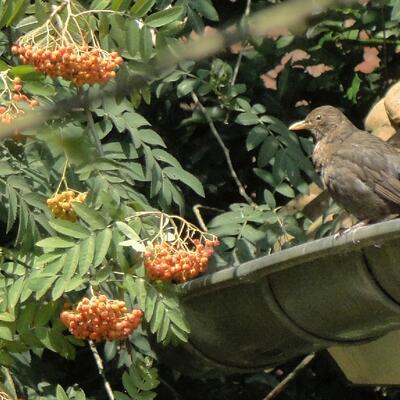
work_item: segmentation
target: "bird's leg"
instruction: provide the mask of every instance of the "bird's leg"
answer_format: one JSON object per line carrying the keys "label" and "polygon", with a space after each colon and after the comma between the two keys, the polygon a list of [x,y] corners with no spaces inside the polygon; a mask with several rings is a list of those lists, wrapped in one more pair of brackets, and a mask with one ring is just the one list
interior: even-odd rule
{"label": "bird's leg", "polygon": [[365,226],[369,224],[369,219],[365,219],[348,228],[340,230],[334,235],[335,240],[336,239],[342,236],[351,232],[353,232],[353,233],[360,228]]}

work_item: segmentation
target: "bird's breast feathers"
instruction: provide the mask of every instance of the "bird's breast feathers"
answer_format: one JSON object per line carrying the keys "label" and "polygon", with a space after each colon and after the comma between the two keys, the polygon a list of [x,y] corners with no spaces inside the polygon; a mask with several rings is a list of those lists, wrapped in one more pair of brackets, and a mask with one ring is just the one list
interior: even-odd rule
{"label": "bird's breast feathers", "polygon": [[317,142],[312,155],[314,165],[315,165],[317,171],[321,171],[324,167],[331,159],[333,155],[334,151],[334,146],[330,143],[323,140],[322,140],[318,142]]}

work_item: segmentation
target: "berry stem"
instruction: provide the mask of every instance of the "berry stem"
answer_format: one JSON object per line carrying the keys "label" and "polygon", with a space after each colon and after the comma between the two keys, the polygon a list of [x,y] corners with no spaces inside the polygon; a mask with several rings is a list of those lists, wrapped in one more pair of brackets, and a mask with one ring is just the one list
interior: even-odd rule
{"label": "berry stem", "polygon": [[57,195],[60,190],[62,183],[64,183],[67,189],[68,185],[66,183],[66,172],[69,164],[67,156],[66,157],[66,158],[62,174],[61,178],[55,193],[54,195]]}

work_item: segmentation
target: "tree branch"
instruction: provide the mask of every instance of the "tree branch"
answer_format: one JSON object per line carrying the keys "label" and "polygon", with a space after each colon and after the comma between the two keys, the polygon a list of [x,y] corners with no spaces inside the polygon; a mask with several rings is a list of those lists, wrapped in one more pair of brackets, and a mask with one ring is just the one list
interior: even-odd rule
{"label": "tree branch", "polygon": [[193,206],[192,209],[197,219],[198,223],[202,230],[206,232],[207,231],[207,227],[201,214],[200,210],[201,208],[213,211],[220,213],[224,212],[225,210],[220,209],[213,207],[205,206],[201,204],[197,204]]}
{"label": "tree branch", "polygon": [[[242,43],[238,56],[233,73],[230,84],[232,86],[235,84],[238,74],[243,56],[243,45]],[[253,0],[247,0],[246,5],[246,7],[244,13],[243,18],[247,18],[250,14],[251,6],[251,1]]]}
{"label": "tree branch", "polygon": [[294,370],[287,375],[278,385],[263,398],[263,400],[271,400],[273,399],[280,394],[297,375],[301,371],[314,359],[315,355],[315,353],[313,353],[308,355],[296,366]]}
{"label": "tree branch", "polygon": [[240,181],[233,166],[229,152],[229,149],[225,145],[223,141],[212,120],[208,114],[207,111],[200,101],[196,94],[192,91],[192,99],[200,109],[207,121],[211,131],[214,136],[222,149],[231,175],[235,182],[239,190],[240,195],[245,199],[247,203],[251,205],[255,205],[255,204],[250,197],[246,192],[244,187]]}
{"label": "tree branch", "polygon": [[89,339],[89,346],[95,360],[100,376],[102,377],[105,390],[109,399],[110,400],[115,400],[111,386],[107,379],[104,371],[104,367],[102,359],[93,341]]}

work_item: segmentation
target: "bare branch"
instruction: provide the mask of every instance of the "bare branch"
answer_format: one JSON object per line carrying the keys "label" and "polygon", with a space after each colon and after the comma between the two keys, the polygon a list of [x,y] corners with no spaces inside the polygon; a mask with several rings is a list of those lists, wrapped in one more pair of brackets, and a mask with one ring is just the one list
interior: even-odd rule
{"label": "bare branch", "polygon": [[[238,74],[243,56],[243,45],[242,43],[238,56],[233,73],[230,84],[232,86],[235,84]],[[250,14],[251,6],[251,1],[253,0],[247,0],[246,7],[244,13],[244,18],[248,18]]]}
{"label": "bare branch", "polygon": [[204,230],[202,231],[207,231],[207,227],[201,214],[200,210],[201,208],[213,211],[220,213],[222,213],[226,210],[219,209],[214,207],[205,206],[201,204],[197,204],[193,206],[192,209],[197,219],[199,226]]}
{"label": "bare branch", "polygon": [[315,353],[313,353],[308,355],[296,366],[294,370],[287,375],[276,387],[265,396],[263,400],[271,400],[273,399],[280,394],[297,375],[302,370],[314,359],[315,355]]}
{"label": "bare branch", "polygon": [[214,136],[217,140],[224,154],[228,167],[229,171],[237,186],[239,190],[240,195],[245,199],[247,203],[251,205],[255,205],[255,204],[250,197],[246,192],[244,187],[240,181],[234,168],[230,157],[229,150],[225,145],[219,133],[216,128],[214,123],[208,114],[207,111],[200,101],[196,94],[192,91],[192,97],[194,101],[199,108],[206,119],[209,125],[211,131]]}

